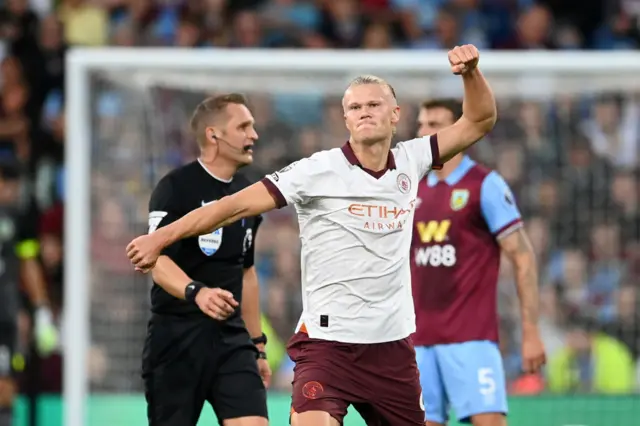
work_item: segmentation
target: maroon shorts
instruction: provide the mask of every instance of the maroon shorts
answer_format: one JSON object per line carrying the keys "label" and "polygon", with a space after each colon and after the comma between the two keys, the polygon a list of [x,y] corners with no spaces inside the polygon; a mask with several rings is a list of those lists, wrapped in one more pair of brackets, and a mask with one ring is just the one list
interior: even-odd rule
{"label": "maroon shorts", "polygon": [[292,401],[292,412],[321,411],[327,412],[342,424],[349,405],[353,405],[369,426],[424,426],[425,420],[419,376],[414,348],[409,338],[391,342],[374,344],[350,344],[309,338],[305,332],[299,332],[292,337],[288,345],[288,355],[295,362]]}

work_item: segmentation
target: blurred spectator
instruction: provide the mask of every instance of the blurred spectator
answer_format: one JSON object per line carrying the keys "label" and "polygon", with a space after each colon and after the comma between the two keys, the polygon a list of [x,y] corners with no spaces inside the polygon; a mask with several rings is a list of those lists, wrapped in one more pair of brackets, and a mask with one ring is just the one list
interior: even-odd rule
{"label": "blurred spectator", "polygon": [[394,46],[390,27],[385,22],[371,22],[364,30],[363,38],[361,44],[363,49],[388,49]]}
{"label": "blurred spectator", "polygon": [[555,47],[551,39],[552,21],[552,16],[549,10],[545,7],[541,5],[534,5],[520,12],[517,22],[515,32],[510,40],[502,44],[495,46],[502,49],[547,49]]}
{"label": "blurred spectator", "polygon": [[[452,4],[443,3],[438,10],[437,16],[433,26],[433,30],[428,32],[416,39],[411,44],[413,48],[422,49],[451,49],[457,45],[466,44],[473,44],[480,48],[484,48],[488,44],[482,29],[478,27],[474,24],[470,24],[471,12],[468,8],[460,7],[455,2]],[[464,3],[459,0],[458,3]]]}
{"label": "blurred spectator", "polygon": [[548,368],[548,389],[553,392],[588,392],[610,394],[630,393],[634,390],[635,363],[629,350],[623,344],[611,337],[595,331],[589,323],[582,320],[570,323],[567,338],[567,344],[565,348],[550,356]]}
{"label": "blurred spectator", "polygon": [[64,35],[66,43],[71,45],[90,46],[101,46],[107,43],[108,35],[108,12],[103,8],[93,4],[87,0],[61,0],[61,4],[59,8],[59,15],[60,19],[64,25],[65,30]]}
{"label": "blurred spectator", "polygon": [[0,108],[0,161],[7,162],[26,161],[30,153],[31,143],[29,121],[26,108],[29,97],[29,89],[24,79],[21,65],[16,57],[6,57],[0,65],[0,76],[2,83],[0,95],[1,99]]}
{"label": "blurred spectator", "polygon": [[42,102],[45,96],[52,90],[56,90],[61,91],[64,83],[64,65],[66,50],[66,46],[63,39],[63,32],[62,25],[58,18],[54,15],[48,15],[42,19],[38,32],[37,43],[30,49],[25,49],[21,51],[19,55],[24,64],[25,69],[30,85],[34,90],[33,96],[35,96],[38,103]]}
{"label": "blurred spectator", "polygon": [[42,125],[37,142],[37,155],[33,156],[32,162],[34,169],[34,190],[37,202],[42,210],[46,210],[63,198],[64,147],[65,129],[62,93],[58,91],[50,93],[44,106]]}
{"label": "blurred spectator", "polygon": [[38,19],[35,13],[30,9],[28,0],[7,0],[4,5],[0,6],[0,38],[10,42],[12,50],[24,48],[34,44],[38,25]]}
{"label": "blurred spectator", "polygon": [[574,249],[565,250],[560,256],[561,270],[557,283],[558,288],[565,310],[565,314],[573,315],[577,315],[581,313],[588,314],[593,314],[593,302],[588,286],[588,265],[586,256],[579,250]]}
{"label": "blurred spectator", "polygon": [[621,285],[626,273],[626,265],[622,258],[622,248],[620,242],[621,230],[617,224],[611,223],[602,223],[594,226],[591,236],[592,247],[591,272],[591,278],[589,284],[589,291],[596,309],[595,314],[602,323],[610,322],[615,314],[615,294]]}
{"label": "blurred spectator", "polygon": [[58,317],[61,315],[63,303],[63,208],[61,203],[57,203],[43,212],[40,222],[40,238],[43,268],[49,285],[49,295],[54,313]]}
{"label": "blurred spectator", "polygon": [[359,13],[359,4],[357,0],[344,0],[339,2],[327,0],[323,2],[323,6],[320,27],[320,33],[329,41],[330,45],[340,48],[354,48],[359,46],[362,39],[364,30],[366,23],[361,13]]}
{"label": "blurred spectator", "polygon": [[254,11],[245,10],[239,12],[233,19],[232,26],[230,47],[239,48],[254,48],[267,47],[263,37],[264,35],[262,25],[259,19],[259,15]]}
{"label": "blurred spectator", "polygon": [[583,124],[583,131],[589,138],[593,152],[608,160],[615,166],[629,167],[637,164],[639,152],[638,141],[640,128],[637,118],[640,112],[636,103],[626,103],[620,96],[612,95],[602,97],[593,104],[592,117]]}
{"label": "blurred spectator", "polygon": [[629,285],[625,285],[616,292],[616,308],[615,319],[605,326],[605,330],[610,336],[614,337],[626,345],[632,356],[636,361],[640,360],[640,311],[638,307],[640,300],[638,297],[638,290],[635,286]]}

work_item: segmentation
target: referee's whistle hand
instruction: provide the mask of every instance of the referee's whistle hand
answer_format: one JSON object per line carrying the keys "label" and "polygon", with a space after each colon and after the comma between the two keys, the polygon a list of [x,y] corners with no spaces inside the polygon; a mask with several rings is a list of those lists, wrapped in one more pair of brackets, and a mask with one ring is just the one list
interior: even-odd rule
{"label": "referee's whistle hand", "polygon": [[239,303],[234,299],[233,294],[228,291],[218,288],[202,288],[196,296],[195,301],[201,311],[212,318],[220,321],[224,320],[233,314],[239,305]]}

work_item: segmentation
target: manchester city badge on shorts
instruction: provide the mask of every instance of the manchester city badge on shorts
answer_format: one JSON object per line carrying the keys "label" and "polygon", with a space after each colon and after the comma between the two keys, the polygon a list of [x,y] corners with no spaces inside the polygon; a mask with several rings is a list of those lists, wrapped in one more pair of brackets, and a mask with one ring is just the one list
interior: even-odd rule
{"label": "manchester city badge on shorts", "polygon": [[451,209],[455,211],[461,210],[463,208],[467,205],[469,198],[469,191],[465,189],[454,189],[451,196],[450,203]]}

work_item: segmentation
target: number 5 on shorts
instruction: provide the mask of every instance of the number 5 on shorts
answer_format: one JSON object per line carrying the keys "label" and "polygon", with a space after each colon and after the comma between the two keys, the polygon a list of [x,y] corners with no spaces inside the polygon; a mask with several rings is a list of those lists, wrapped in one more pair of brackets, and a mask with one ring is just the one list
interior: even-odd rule
{"label": "number 5 on shorts", "polygon": [[480,393],[485,396],[493,394],[496,392],[496,383],[494,377],[494,372],[492,368],[479,368],[478,371],[478,381],[480,385]]}

